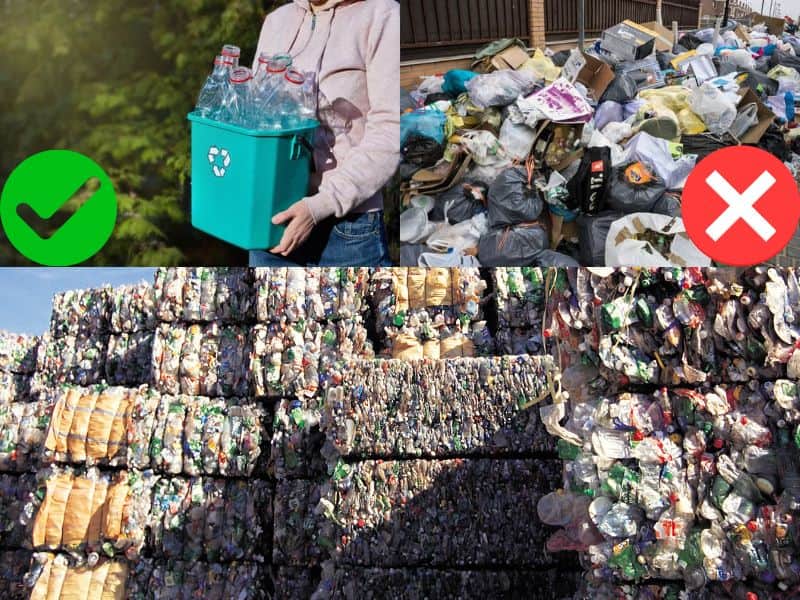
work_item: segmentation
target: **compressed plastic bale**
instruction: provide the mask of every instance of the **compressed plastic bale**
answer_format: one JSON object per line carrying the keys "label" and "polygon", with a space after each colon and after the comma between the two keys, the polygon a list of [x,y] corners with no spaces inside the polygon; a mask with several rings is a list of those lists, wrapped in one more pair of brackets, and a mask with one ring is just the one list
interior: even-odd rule
{"label": "compressed plastic bale", "polygon": [[155,303],[157,316],[160,321],[170,323],[179,319],[183,312],[183,301],[184,285],[187,275],[187,267],[175,267],[173,268],[165,268],[156,270],[154,285]]}
{"label": "compressed plastic bale", "polygon": [[203,328],[199,325],[195,324],[187,327],[184,342],[181,350],[180,361],[180,389],[183,393],[196,396],[200,394],[201,362],[201,345],[203,334]]}
{"label": "compressed plastic bale", "polygon": [[153,343],[153,377],[155,385],[162,391],[166,393],[176,394],[180,392],[179,373],[181,354],[186,334],[186,330],[182,327],[178,326],[173,327],[163,323],[157,330]]}
{"label": "compressed plastic bale", "polygon": [[8,550],[4,551],[0,551],[0,593],[5,598],[12,600],[27,600],[30,594],[30,589],[25,585],[26,577],[26,572],[31,562],[31,552],[26,550]]}
{"label": "compressed plastic bale", "polygon": [[92,578],[92,569],[85,565],[79,565],[68,569],[59,597],[65,600],[79,600],[88,596]]}
{"label": "compressed plastic bale", "polygon": [[331,504],[335,522],[340,525],[341,535],[336,536],[336,551],[341,564],[393,567],[411,564],[448,565],[548,566],[554,561],[542,546],[546,531],[539,520],[534,507],[539,497],[559,484],[560,464],[554,461],[457,459],[453,460],[367,461],[346,465],[347,474],[334,483],[322,500]]}
{"label": "compressed plastic bale", "polygon": [[183,530],[191,498],[189,494],[190,486],[190,480],[183,478],[171,478],[165,477],[158,480],[153,488],[152,501],[152,509],[150,514],[151,524],[151,542],[159,555],[167,558],[180,559],[183,554]]}
{"label": "compressed plastic bale", "polygon": [[236,480],[227,482],[226,493],[226,507],[222,532],[222,542],[220,550],[220,559],[226,562],[231,561],[252,560],[263,555],[270,556],[269,547],[271,540],[265,539],[272,525],[272,491],[270,485],[263,481],[251,481]]}
{"label": "compressed plastic bale", "polygon": [[123,333],[110,336],[105,363],[105,375],[107,383],[114,385],[130,385],[150,382],[152,349],[154,334],[148,330],[131,333]]}
{"label": "compressed plastic bale", "polygon": [[22,472],[30,469],[36,465],[44,449],[46,433],[53,409],[52,405],[46,400],[34,402],[0,405],[0,471]]}
{"label": "compressed plastic bale", "polygon": [[547,391],[546,375],[555,369],[550,358],[521,356],[487,359],[458,359],[418,362],[394,361],[354,362],[346,372],[342,385],[329,390],[324,407],[322,427],[336,454],[355,457],[430,456],[496,455],[535,451],[553,451],[553,441],[545,432],[535,410],[525,406],[537,402]]}
{"label": "compressed plastic bale", "polygon": [[317,267],[310,267],[305,269],[305,298],[306,304],[305,308],[306,318],[311,321],[322,321],[325,317],[325,310],[321,294],[321,268]]}
{"label": "compressed plastic bale", "polygon": [[[220,400],[210,400],[200,404],[200,419],[203,424],[201,444],[200,448],[202,460],[203,472],[210,475],[219,473],[219,457],[222,450],[221,443],[222,432],[225,426],[225,402]],[[189,449],[193,461],[197,461],[193,454],[198,448],[192,443]],[[187,474],[194,474],[189,470]]]}
{"label": "compressed plastic bale", "polygon": [[253,474],[259,461],[264,430],[266,412],[257,405],[251,404],[234,405],[228,404],[223,429],[220,435],[220,458],[224,458],[220,463],[220,474],[224,476],[239,477],[247,477]]}
{"label": "compressed plastic bale", "polygon": [[316,513],[315,509],[320,499],[320,485],[316,482],[308,480],[294,480],[278,479],[275,489],[273,547],[272,563],[281,566],[305,567],[317,564],[334,549],[334,527],[328,517]]}
{"label": "compressed plastic bale", "polygon": [[339,599],[367,598],[372,599],[382,598],[398,600],[402,598],[526,598],[532,600],[545,600],[571,597],[578,586],[581,574],[577,571],[565,569],[531,570],[494,570],[490,571],[459,569],[433,569],[421,567],[397,568],[374,568],[340,565],[323,570],[321,589],[333,589],[331,597]]}
{"label": "compressed plastic bale", "polygon": [[509,267],[492,269],[497,309],[498,320],[500,327],[530,327],[541,323],[541,313],[544,308],[544,296],[545,274],[541,268],[535,267]]}
{"label": "compressed plastic bale", "polygon": [[111,480],[106,476],[102,475],[93,479],[94,487],[90,506],[89,507],[89,520],[86,531],[85,540],[89,548],[97,548],[103,539],[104,533],[104,512]]}
{"label": "compressed plastic bale", "polygon": [[34,555],[34,561],[41,562],[45,564],[42,574],[37,580],[30,597],[37,600],[47,600],[60,598],[69,569],[69,565],[65,555],[56,555],[38,553]]}
{"label": "compressed plastic bale", "polygon": [[119,454],[125,438],[121,423],[115,423],[119,415],[124,413],[128,401],[126,391],[120,388],[108,388],[100,391],[98,395],[86,429],[86,442],[85,451],[86,459],[92,462],[102,461],[107,458],[112,459],[116,458]]}
{"label": "compressed plastic bale", "polygon": [[20,374],[0,371],[0,405],[5,405],[15,401],[20,401],[27,400],[31,392],[31,377],[25,374]]}
{"label": "compressed plastic bale", "polygon": [[347,369],[349,361],[356,359],[371,359],[375,357],[375,349],[369,337],[365,324],[356,319],[344,319],[333,323],[326,325],[321,338],[321,348],[319,366],[319,384],[321,393],[330,386],[341,380],[343,370]]}
{"label": "compressed plastic bale", "polygon": [[101,600],[121,600],[126,597],[126,585],[129,571],[129,567],[127,563],[122,561],[115,560],[107,562],[108,568],[102,590]]}
{"label": "compressed plastic bale", "polygon": [[320,416],[318,400],[293,399],[295,400],[281,400],[276,404],[271,443],[270,469],[277,479],[290,478],[307,478],[325,474],[325,462],[319,451],[324,441],[324,436],[319,430]]}
{"label": "compressed plastic bale", "polygon": [[109,332],[110,297],[108,288],[100,288],[85,290],[69,290],[54,296],[52,306],[52,312],[50,332],[56,337],[77,336],[82,334],[89,335],[99,335]]}
{"label": "compressed plastic bale", "polygon": [[[135,392],[130,401],[130,422],[125,425],[127,429],[127,463],[130,468],[139,469],[146,469],[151,467],[151,448],[153,437],[158,421],[158,411],[161,400],[160,395],[152,389],[142,388]],[[115,422],[115,427],[118,427],[119,421],[118,418]]]}
{"label": "compressed plastic bale", "polygon": [[206,516],[203,534],[204,543],[206,554],[211,561],[218,561],[221,553],[223,542],[223,530],[225,523],[226,503],[227,499],[226,494],[226,484],[224,480],[212,480],[210,485],[206,487],[208,497],[205,501],[206,509]]}
{"label": "compressed plastic bale", "polygon": [[319,584],[319,575],[314,573],[312,569],[296,567],[279,566],[273,578],[273,584],[275,592],[275,598],[283,600],[303,600],[312,597]]}
{"label": "compressed plastic bale", "polygon": [[0,371],[4,371],[12,373],[31,373],[35,371],[36,365],[36,357],[40,337],[15,334],[0,330]]}
{"label": "compressed plastic bale", "polygon": [[119,286],[110,291],[110,311],[109,322],[110,330],[115,334],[142,332],[155,330],[157,323],[154,288],[149,284],[142,284]]}
{"label": "compressed plastic bale", "polygon": [[408,305],[408,309],[417,309],[424,308],[427,304],[426,291],[427,273],[427,269],[419,267],[409,267],[407,271]]}
{"label": "compressed plastic bale", "polygon": [[39,486],[35,474],[27,473],[19,475],[0,474],[0,528],[3,532],[3,546],[7,548],[20,548],[29,545],[30,524],[36,508],[35,500],[39,500],[35,495]]}
{"label": "compressed plastic bale", "polygon": [[225,397],[241,397],[249,395],[246,358],[249,350],[247,346],[245,330],[237,326],[224,327],[220,332],[218,363],[218,376],[217,395]]}
{"label": "compressed plastic bale", "polygon": [[151,467],[160,473],[177,474],[181,473],[183,466],[183,432],[186,413],[186,396],[173,397],[164,395],[161,399],[155,426],[150,444]]}

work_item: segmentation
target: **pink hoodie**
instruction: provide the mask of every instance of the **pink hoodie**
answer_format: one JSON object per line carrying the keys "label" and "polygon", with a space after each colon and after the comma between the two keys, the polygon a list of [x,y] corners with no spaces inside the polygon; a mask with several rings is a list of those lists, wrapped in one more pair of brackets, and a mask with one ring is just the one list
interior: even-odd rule
{"label": "pink hoodie", "polygon": [[294,69],[319,72],[320,92],[319,118],[322,124],[315,141],[316,174],[312,179],[312,195],[306,200],[316,223],[332,216],[341,217],[354,212],[365,212],[381,209],[383,205],[381,190],[393,175],[399,162],[399,4],[394,0],[331,0],[312,13],[308,0],[296,0],[268,14],[261,32],[257,54],[291,54]]}

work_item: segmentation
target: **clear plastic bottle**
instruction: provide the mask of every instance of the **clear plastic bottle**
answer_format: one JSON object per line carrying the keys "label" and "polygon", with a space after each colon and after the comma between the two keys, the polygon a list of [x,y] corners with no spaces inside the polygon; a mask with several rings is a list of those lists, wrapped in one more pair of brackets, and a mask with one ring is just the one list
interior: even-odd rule
{"label": "clear plastic bottle", "polygon": [[304,102],[303,88],[305,81],[305,76],[297,70],[290,69],[286,71],[284,87],[279,111],[281,115],[282,128],[292,129],[300,126],[302,121],[302,109]]}
{"label": "clear plastic bottle", "polygon": [[280,119],[276,107],[281,98],[285,75],[292,62],[292,58],[287,55],[281,55],[269,57],[263,54],[259,58],[259,66],[253,82],[253,103],[255,113],[254,117],[259,127],[269,129],[280,129]]}
{"label": "clear plastic bottle", "polygon": [[241,51],[239,47],[232,45],[224,45],[220,54],[228,59],[233,69],[238,68],[240,63]]}
{"label": "clear plastic bottle", "polygon": [[313,120],[317,119],[318,103],[318,86],[316,73],[312,72],[305,72],[304,75],[305,80],[302,89],[302,95],[303,99],[300,112],[302,120]]}
{"label": "clear plastic bottle", "polygon": [[206,82],[200,93],[196,107],[196,111],[204,118],[217,119],[220,115],[223,105],[223,101],[227,94],[226,93],[230,85],[229,78],[229,68],[223,56],[216,57],[213,71]]}
{"label": "clear plastic bottle", "polygon": [[251,71],[245,67],[237,67],[232,72],[230,76],[230,88],[226,96],[224,104],[224,114],[226,122],[243,127],[250,127],[252,110],[250,89]]}

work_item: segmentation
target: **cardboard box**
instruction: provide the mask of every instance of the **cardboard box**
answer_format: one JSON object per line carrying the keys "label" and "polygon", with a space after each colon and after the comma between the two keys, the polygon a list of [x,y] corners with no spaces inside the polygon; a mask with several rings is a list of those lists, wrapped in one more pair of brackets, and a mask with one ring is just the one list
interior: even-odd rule
{"label": "cardboard box", "polygon": [[766,23],[769,33],[778,37],[782,36],[784,32],[786,23],[783,18],[777,18],[769,17],[758,14],[753,14],[752,16],[754,25],[761,23]]}
{"label": "cardboard box", "polygon": [[491,59],[491,64],[496,70],[511,69],[517,69],[529,59],[529,55],[523,49],[518,46],[514,45],[499,53]]}
{"label": "cardboard box", "polygon": [[584,55],[586,63],[579,73],[576,81],[586,86],[595,101],[599,101],[606,90],[615,78],[615,74],[613,70],[609,65],[598,59],[590,55]]}
{"label": "cardboard box", "polygon": [[660,52],[671,52],[673,48],[673,31],[654,21],[653,22],[643,23],[641,26],[657,34],[655,42],[655,49]]}
{"label": "cardboard box", "polygon": [[633,61],[642,59],[652,54],[655,48],[655,41],[659,34],[632,21],[627,20],[604,31],[601,37],[601,48],[613,54],[621,59]]}
{"label": "cardboard box", "polygon": [[774,113],[762,103],[756,93],[749,88],[745,88],[739,92],[742,97],[739,107],[740,108],[752,103],[756,103],[758,110],[758,123],[751,128],[740,140],[744,144],[749,144],[753,145],[758,143],[774,121],[775,117]]}

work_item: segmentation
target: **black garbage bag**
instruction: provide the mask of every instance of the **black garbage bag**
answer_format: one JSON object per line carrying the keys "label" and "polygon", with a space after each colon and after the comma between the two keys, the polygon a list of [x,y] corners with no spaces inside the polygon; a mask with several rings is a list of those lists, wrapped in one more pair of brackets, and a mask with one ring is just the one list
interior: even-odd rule
{"label": "black garbage bag", "polygon": [[501,172],[488,188],[488,222],[491,229],[513,226],[522,223],[529,223],[535,221],[541,214],[544,203],[540,193],[529,180],[528,172],[524,166],[518,166],[509,168]]}
{"label": "black garbage bag", "polygon": [[756,59],[756,63],[755,70],[760,73],[764,74],[768,73],[771,69],[770,64],[770,56],[763,56]]}
{"label": "black garbage bag", "polygon": [[563,50],[554,54],[551,58],[552,62],[558,67],[564,67],[569,59],[571,54],[571,52],[567,50]]}
{"label": "black garbage bag", "polygon": [[653,173],[641,162],[635,163],[614,168],[612,175],[608,193],[607,202],[608,207],[626,214],[641,212],[653,212],[653,207],[664,195],[666,191],[666,186],[663,180]]}
{"label": "black garbage bag", "polygon": [[780,127],[773,123],[763,136],[756,146],[772,154],[783,162],[788,162],[791,158],[791,152],[790,147],[786,142]]}
{"label": "black garbage bag", "polygon": [[586,214],[596,214],[605,209],[612,167],[610,147],[594,147],[587,149],[576,174],[567,184],[569,195],[566,204],[572,211],[577,209]]}
{"label": "black garbage bag", "polygon": [[681,196],[677,193],[667,192],[655,203],[651,210],[652,213],[673,217],[681,217]]}
{"label": "black garbage bag", "polygon": [[491,267],[509,266],[513,267],[532,266],[537,265],[537,260],[541,253],[549,247],[548,235],[545,229],[539,224],[527,224],[513,227],[492,229],[480,239],[478,259],[482,266]]}
{"label": "black garbage bag", "polygon": [[468,220],[481,213],[486,211],[486,207],[483,201],[487,196],[487,185],[481,181],[473,180],[464,180],[436,197],[435,204],[429,215],[430,221],[444,221],[446,213],[448,223],[454,225]]}
{"label": "black garbage bag", "polygon": [[581,267],[580,263],[570,256],[562,253],[547,249],[539,254],[536,260],[536,266],[543,267],[571,268],[576,267]]}
{"label": "black garbage bag", "polygon": [[800,57],[794,56],[776,49],[770,60],[770,66],[773,67],[780,65],[795,69],[800,73]]}
{"label": "black garbage bag", "polygon": [[681,138],[681,144],[683,145],[685,154],[693,154],[698,156],[698,163],[714,152],[723,148],[738,145],[737,140],[728,134],[720,136],[705,133],[696,135],[683,135]]}
{"label": "black garbage bag", "polygon": [[694,50],[704,43],[700,38],[691,33],[688,33],[679,38],[679,45],[687,50]]}
{"label": "black garbage bag", "polygon": [[612,101],[624,104],[635,99],[638,93],[638,87],[636,82],[633,78],[626,74],[617,74],[615,78],[606,90],[602,96],[600,102]]}
{"label": "black garbage bag", "polygon": [[577,220],[579,240],[580,262],[585,266],[591,266],[598,267],[605,266],[605,245],[611,225],[625,215],[615,211],[607,211],[593,216],[587,215],[580,215]]}
{"label": "black garbage bag", "polygon": [[756,70],[757,71],[747,71],[747,78],[742,82],[741,86],[750,88],[760,95],[772,96],[777,95],[779,87],[779,82]]}
{"label": "black garbage bag", "polygon": [[429,167],[435,165],[442,158],[444,151],[444,147],[434,139],[429,137],[416,134],[412,134],[407,137],[406,141],[401,150],[405,162],[420,167]]}
{"label": "black garbage bag", "polygon": [[431,250],[423,244],[404,244],[400,246],[400,266],[418,266],[419,259],[422,254]]}

